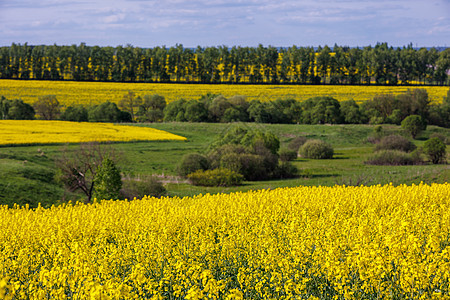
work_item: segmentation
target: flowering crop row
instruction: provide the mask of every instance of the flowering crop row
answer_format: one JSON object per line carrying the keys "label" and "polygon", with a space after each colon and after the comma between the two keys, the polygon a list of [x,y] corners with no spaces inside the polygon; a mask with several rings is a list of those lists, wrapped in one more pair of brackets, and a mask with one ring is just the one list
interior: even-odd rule
{"label": "flowering crop row", "polygon": [[356,187],[297,187],[213,195],[201,195],[191,198],[145,198],[141,200],[125,201],[104,200],[90,205],[68,204],[48,209],[0,208],[0,298],[11,299],[288,299],[381,299],[385,298],[432,299],[450,299],[450,184]]}
{"label": "flowering crop row", "polygon": [[110,123],[95,123],[79,122],[51,121],[23,120],[0,120],[0,145],[31,144],[64,143],[68,143],[118,141],[142,141],[169,140],[187,140],[183,137],[179,136],[161,130],[145,127],[117,125]]}
{"label": "flowering crop row", "polygon": [[[159,94],[165,97],[168,103],[181,98],[188,99],[197,99],[208,93],[219,94],[229,97],[236,95],[245,95],[249,100],[254,99],[265,101],[278,99],[293,98],[300,101],[317,96],[331,96],[340,101],[352,99],[359,102],[371,99],[378,94],[402,94],[409,88],[404,86],[366,86],[324,85],[219,85],[197,84],[169,84],[147,83],[77,82],[53,81],[34,81],[0,80],[0,94],[9,99],[15,99],[20,98],[26,102],[33,103],[41,96],[50,94],[55,95],[60,102],[65,105],[81,104],[86,105],[102,103],[108,101],[117,103],[128,91],[132,91],[141,96],[148,94]],[[420,88],[426,89],[432,102],[440,103],[447,93],[449,87],[437,86]]]}

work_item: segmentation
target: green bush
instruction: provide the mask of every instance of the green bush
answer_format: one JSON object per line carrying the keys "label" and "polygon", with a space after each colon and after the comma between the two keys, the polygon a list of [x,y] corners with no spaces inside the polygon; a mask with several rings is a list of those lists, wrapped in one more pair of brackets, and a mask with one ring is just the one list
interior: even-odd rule
{"label": "green bush", "polygon": [[433,164],[445,163],[446,157],[446,146],[439,138],[435,137],[428,140],[424,143],[423,150],[424,152],[429,158]]}
{"label": "green bush", "polygon": [[185,177],[185,176],[198,170],[205,170],[209,168],[209,163],[206,157],[200,154],[196,153],[190,153],[192,154],[187,154],[183,156],[182,160],[177,170],[179,175]]}
{"label": "green bush", "polygon": [[286,162],[291,161],[296,159],[298,155],[297,152],[298,151],[287,149],[281,149],[279,153],[279,157],[282,162]]}
{"label": "green bush", "polygon": [[153,177],[144,177],[144,178],[124,180],[122,188],[121,193],[122,198],[127,199],[133,199],[135,198],[140,199],[145,196],[160,197],[166,194],[166,189],[163,185],[157,178]]}
{"label": "green bush", "polygon": [[274,173],[274,177],[277,178],[281,179],[292,178],[298,177],[299,171],[293,164],[288,161],[282,161],[277,167]]}
{"label": "green bush", "polygon": [[299,152],[301,156],[305,158],[318,159],[329,159],[333,157],[334,151],[332,146],[328,143],[321,140],[309,140],[300,148]]}
{"label": "green bush", "polygon": [[244,179],[244,176],[236,172],[227,169],[221,168],[210,170],[202,171],[204,170],[199,170],[195,172],[190,174],[187,176],[193,185],[202,186],[233,186],[240,185]]}
{"label": "green bush", "polygon": [[397,135],[390,135],[382,138],[381,139],[378,143],[375,148],[375,151],[386,150],[397,150],[405,152],[410,152],[416,149],[416,145],[403,136]]}
{"label": "green bush", "polygon": [[449,145],[450,145],[450,137],[440,133],[434,132],[436,133],[431,134],[430,137],[431,138],[437,138],[441,140],[444,144]]}
{"label": "green bush", "polygon": [[289,142],[288,146],[287,146],[289,150],[294,150],[292,151],[298,152],[299,148],[307,141],[307,138],[304,136],[299,136],[293,139],[293,140]]}
{"label": "green bush", "polygon": [[365,162],[366,164],[375,165],[415,165],[423,163],[418,152],[408,153],[402,151],[396,150],[383,150],[378,152],[373,155]]}

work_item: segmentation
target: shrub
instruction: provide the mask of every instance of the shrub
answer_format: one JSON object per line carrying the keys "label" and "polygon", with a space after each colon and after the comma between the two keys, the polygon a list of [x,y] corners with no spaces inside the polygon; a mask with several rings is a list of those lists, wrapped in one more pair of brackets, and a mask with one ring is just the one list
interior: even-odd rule
{"label": "shrub", "polygon": [[368,136],[367,141],[370,143],[375,144],[379,142],[385,135],[383,128],[381,125],[378,125],[374,127],[373,133]]}
{"label": "shrub", "polygon": [[118,199],[120,194],[120,190],[122,186],[122,181],[120,171],[116,166],[113,160],[105,158],[100,165],[97,170],[96,176],[94,178],[94,190],[93,197],[97,198],[98,200],[103,199]]}
{"label": "shrub", "polygon": [[409,133],[410,133],[413,138],[414,139],[421,131],[426,129],[426,125],[424,121],[421,116],[417,115],[411,115],[407,117],[401,122],[401,127]]}
{"label": "shrub", "polygon": [[328,143],[321,140],[308,140],[300,149],[299,151],[301,156],[306,158],[319,159],[329,159],[333,157],[334,151],[331,145]]}
{"label": "shrub", "polygon": [[434,132],[436,133],[431,134],[430,137],[431,138],[437,138],[441,140],[444,144],[449,145],[450,145],[450,137],[444,135],[440,133]]}
{"label": "shrub", "polygon": [[428,140],[424,143],[423,150],[424,152],[429,158],[433,164],[444,163],[446,158],[446,146],[439,138],[435,137]]}
{"label": "shrub", "polygon": [[287,149],[281,149],[279,153],[279,157],[282,162],[286,162],[291,161],[296,159],[298,155],[297,152],[298,151]]}
{"label": "shrub", "polygon": [[365,163],[372,165],[410,165],[421,164],[422,161],[418,152],[408,153],[402,151],[396,150],[384,150],[376,153],[368,159]]}
{"label": "shrub", "polygon": [[297,168],[293,164],[288,161],[282,161],[277,167],[275,170],[274,175],[275,178],[283,179],[288,178],[293,178],[297,177],[299,172]]}
{"label": "shrub", "polygon": [[196,153],[190,153],[192,154],[187,154],[183,156],[181,163],[178,167],[178,171],[177,169],[179,175],[185,177],[185,176],[198,170],[205,170],[209,168],[209,164],[207,158],[204,156],[200,154]]}
{"label": "shrub", "polygon": [[155,177],[144,177],[144,178],[124,180],[123,183],[122,190],[120,191],[122,198],[129,199],[133,199],[135,198],[140,199],[146,196],[160,197],[166,194],[166,190],[162,183]]}
{"label": "shrub", "polygon": [[374,151],[387,150],[397,150],[405,152],[410,152],[416,149],[416,145],[403,136],[397,135],[390,135],[382,138],[376,146]]}
{"label": "shrub", "polygon": [[76,106],[68,106],[65,111],[61,114],[61,120],[66,121],[87,122],[88,120],[88,112],[86,108],[80,105]]}
{"label": "shrub", "polygon": [[227,169],[221,168],[211,170],[199,170],[195,172],[190,174],[187,176],[193,185],[204,186],[233,186],[240,185],[244,179],[244,176],[236,172]]}
{"label": "shrub", "polygon": [[299,136],[293,139],[293,140],[289,142],[288,147],[289,150],[294,150],[292,151],[298,152],[299,148],[307,141],[307,138],[303,136]]}

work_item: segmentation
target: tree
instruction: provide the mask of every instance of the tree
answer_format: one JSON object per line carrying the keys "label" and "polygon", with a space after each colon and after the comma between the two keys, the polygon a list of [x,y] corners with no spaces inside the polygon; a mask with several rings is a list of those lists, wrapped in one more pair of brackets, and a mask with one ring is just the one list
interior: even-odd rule
{"label": "tree", "polygon": [[[55,161],[58,171],[58,180],[65,185],[68,190],[73,192],[79,190],[81,190],[86,197],[85,203],[90,203],[92,199],[95,189],[97,173],[103,169],[99,168],[106,159],[116,162],[119,160],[119,155],[110,147],[96,143],[82,143],[78,149],[70,151],[67,147],[61,151],[61,155]],[[97,182],[101,182],[100,178]]]}
{"label": "tree", "polygon": [[36,113],[40,119],[49,120],[54,120],[58,118],[60,114],[61,110],[61,108],[60,104],[55,95],[45,95],[47,96],[42,96],[38,98],[38,102],[37,100],[33,105],[34,109],[35,109]]}
{"label": "tree", "polygon": [[130,122],[132,121],[130,113],[119,110],[119,109],[115,103],[106,102],[96,106],[92,107],[88,112],[88,118],[90,122]]}
{"label": "tree", "polygon": [[61,114],[61,120],[68,121],[83,122],[87,122],[88,120],[88,113],[87,109],[83,106],[82,105],[78,105],[76,106],[68,106],[65,111]]}
{"label": "tree", "polygon": [[421,131],[426,129],[426,125],[424,125],[424,122],[422,118],[418,115],[411,115],[407,117],[401,122],[401,127],[409,133],[410,133],[413,138],[414,139]]}
{"label": "tree", "polygon": [[427,155],[434,165],[435,164],[441,163],[445,162],[446,154],[446,146],[443,141],[436,137],[435,137],[428,140],[424,143],[423,150]]}
{"label": "tree", "polygon": [[93,181],[95,185],[94,188],[93,197],[99,200],[102,199],[118,199],[120,195],[120,191],[122,186],[122,180],[120,170],[116,166],[113,160],[112,160],[107,157],[106,156],[98,167]]}
{"label": "tree", "polygon": [[120,109],[130,113],[131,117],[131,120],[134,121],[135,119],[135,109],[139,107],[142,103],[142,99],[140,97],[136,97],[134,93],[135,92],[128,91],[128,93],[124,95],[122,99],[120,100],[118,105]]}
{"label": "tree", "polygon": [[164,109],[166,106],[166,102],[164,97],[157,94],[152,95],[145,95],[137,113],[139,121],[158,122],[163,121],[164,115]]}

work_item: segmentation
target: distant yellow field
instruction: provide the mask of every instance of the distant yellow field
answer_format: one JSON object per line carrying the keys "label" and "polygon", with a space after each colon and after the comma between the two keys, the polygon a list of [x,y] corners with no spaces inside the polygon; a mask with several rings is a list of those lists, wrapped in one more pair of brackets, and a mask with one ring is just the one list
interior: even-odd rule
{"label": "distant yellow field", "polygon": [[[376,94],[399,94],[413,87],[397,86],[343,86],[321,85],[241,85],[185,84],[137,83],[74,82],[68,81],[40,81],[0,80],[0,94],[9,99],[16,99],[20,98],[26,102],[31,103],[35,102],[39,96],[53,94],[64,105],[82,104],[86,105],[102,103],[108,101],[117,103],[129,90],[140,96],[157,93],[165,97],[167,102],[183,98],[187,100],[199,98],[207,93],[222,94],[226,97],[237,95],[246,95],[249,100],[256,99],[267,101],[278,99],[293,98],[300,101],[317,96],[330,96],[342,101],[351,99],[360,102],[371,99]],[[437,87],[419,87],[426,89],[432,102],[440,103],[447,93],[448,87],[435,86]]]}
{"label": "distant yellow field", "polygon": [[98,142],[115,141],[139,141],[143,140],[147,141],[168,140],[186,140],[186,138],[160,130],[144,127],[117,125],[110,123],[94,123],[55,121],[43,121],[31,120],[33,121],[0,120],[0,145],[27,144],[67,143],[74,143],[98,141]]}

